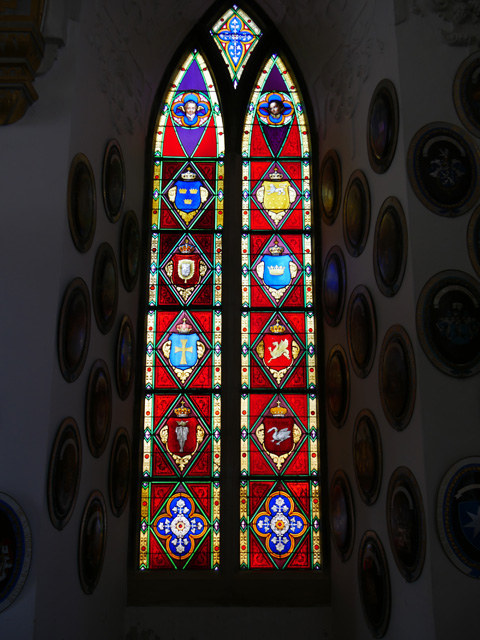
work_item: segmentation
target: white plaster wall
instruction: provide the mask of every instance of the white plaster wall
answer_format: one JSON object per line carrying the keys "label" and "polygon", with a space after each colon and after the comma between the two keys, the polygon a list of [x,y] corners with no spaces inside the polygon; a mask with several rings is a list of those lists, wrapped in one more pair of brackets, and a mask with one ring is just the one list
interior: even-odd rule
{"label": "white plaster wall", "polygon": [[[439,539],[436,522],[437,496],[442,479],[452,465],[463,458],[478,455],[480,451],[478,384],[478,376],[462,379],[456,379],[437,370],[430,362],[418,344],[417,353],[417,367],[422,405],[421,424],[424,446],[425,472],[424,498],[427,520],[427,542],[429,551],[433,612],[435,622],[434,637],[441,640],[453,637],[467,637],[475,625],[475,611],[480,593],[480,584],[459,571],[448,559]],[[419,3],[421,13],[412,13],[397,29],[401,82],[404,101],[404,141],[406,149],[417,130],[432,121],[444,121],[460,127],[465,130],[455,110],[453,98],[453,85],[456,72],[461,63],[478,46],[449,46],[441,33],[476,33],[478,42],[480,30],[469,22],[454,26],[448,18],[452,3],[445,3],[443,16],[424,3]],[[407,196],[410,214],[412,261],[415,274],[414,295],[416,301],[427,281],[439,271],[450,269],[460,270],[477,279],[467,253],[467,226],[474,209],[455,219],[445,219],[427,210],[418,200],[408,184]]]}
{"label": "white plaster wall", "polygon": [[[390,426],[383,412],[379,391],[378,374],[382,341],[389,327],[399,323],[407,330],[416,352],[414,273],[412,268],[411,219],[407,199],[403,111],[404,107],[403,89],[398,67],[394,6],[390,3],[370,1],[366,3],[344,2],[345,22],[355,25],[351,32],[346,32],[337,53],[343,65],[334,60],[338,70],[327,95],[323,86],[326,116],[321,129],[320,161],[329,148],[336,149],[341,159],[343,195],[352,172],[360,168],[365,174],[370,188],[371,208],[370,229],[365,249],[359,257],[353,258],[345,248],[342,225],[342,208],[333,226],[322,225],[322,246],[324,257],[332,245],[337,244],[343,249],[346,265],[347,291],[344,315],[338,327],[325,326],[325,363],[331,347],[340,342],[348,353],[346,331],[346,308],[352,292],[359,283],[368,287],[374,303],[377,327],[377,342],[374,364],[368,376],[361,380],[350,365],[351,395],[347,421],[341,429],[334,428],[327,417],[328,474],[329,481],[337,469],[344,469],[350,482],[355,508],[355,538],[352,555],[346,562],[342,562],[332,545],[332,598],[335,638],[363,640],[372,637],[364,618],[358,589],[358,555],[361,538],[367,530],[375,530],[383,545],[389,567],[392,596],[392,611],[386,637],[397,640],[405,638],[434,638],[428,549],[424,571],[416,583],[407,585],[397,570],[390,548],[386,519],[386,498],[389,479],[394,470],[401,465],[409,467],[414,473],[423,492],[425,484],[421,412],[422,398],[418,392],[413,417],[404,432],[397,432]],[[391,196],[397,197],[404,208],[408,228],[409,240],[407,264],[402,286],[394,298],[385,298],[376,285],[373,267],[374,230],[378,214],[384,200]],[[396,87],[401,112],[399,138],[395,155],[390,167],[385,174],[376,174],[369,165],[366,138],[366,125],[370,101],[376,86],[383,79],[390,79]],[[383,447],[383,474],[379,496],[374,505],[366,506],[361,500],[355,479],[352,451],[354,425],[358,412],[370,408],[378,423]]]}

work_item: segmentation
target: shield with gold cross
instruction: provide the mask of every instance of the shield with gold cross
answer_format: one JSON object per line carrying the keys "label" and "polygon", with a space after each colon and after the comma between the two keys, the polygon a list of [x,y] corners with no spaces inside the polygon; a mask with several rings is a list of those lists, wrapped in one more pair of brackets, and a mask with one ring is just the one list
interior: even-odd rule
{"label": "shield with gold cross", "polygon": [[163,354],[167,357],[177,377],[184,383],[193,371],[198,361],[203,355],[205,351],[205,346],[201,341],[199,335],[193,331],[193,327],[184,318],[182,323],[178,324],[175,331],[170,334],[167,341],[163,344],[162,349]]}

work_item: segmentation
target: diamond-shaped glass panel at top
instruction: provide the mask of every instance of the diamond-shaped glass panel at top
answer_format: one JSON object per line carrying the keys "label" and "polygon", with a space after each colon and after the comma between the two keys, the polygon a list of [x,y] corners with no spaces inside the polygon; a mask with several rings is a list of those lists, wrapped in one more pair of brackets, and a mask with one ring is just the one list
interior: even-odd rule
{"label": "diamond-shaped glass panel at top", "polygon": [[260,29],[249,16],[235,5],[225,12],[221,18],[215,23],[210,33],[220,50],[223,58],[227,66],[235,88],[236,88],[251,53],[262,34]]}

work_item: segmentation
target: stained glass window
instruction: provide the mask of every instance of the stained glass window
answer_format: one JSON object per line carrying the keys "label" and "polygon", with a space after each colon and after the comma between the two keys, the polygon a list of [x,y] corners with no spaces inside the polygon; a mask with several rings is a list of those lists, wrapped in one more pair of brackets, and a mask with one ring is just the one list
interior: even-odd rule
{"label": "stained glass window", "polygon": [[143,456],[140,537],[140,569],[171,569],[178,568],[217,569],[219,565],[220,523],[220,450],[222,307],[222,251],[224,160],[223,122],[212,76],[200,53],[194,50],[185,60],[170,87],[157,122],[153,160],[149,294],[147,318]]}
{"label": "stained glass window", "polygon": [[211,34],[220,50],[223,58],[227,66],[235,88],[236,88],[250,55],[262,34],[259,28],[249,16],[235,5],[224,13],[222,17],[216,22],[211,31]]}
{"label": "stained glass window", "polygon": [[[210,32],[228,66],[233,82],[218,95],[210,67],[197,49],[185,58],[165,93],[155,127],[151,169],[153,173],[149,281],[146,328],[145,390],[139,556],[139,569],[190,569],[217,570],[220,566],[220,542],[231,549],[225,557],[236,559],[242,569],[257,570],[319,569],[321,560],[317,385],[312,258],[311,162],[307,124],[300,94],[280,55],[273,54],[260,72],[252,93],[234,90],[261,32],[245,12],[234,6],[219,19]],[[228,200],[225,219],[241,244],[241,258],[230,251],[224,262],[231,275],[241,264],[241,291],[229,286],[229,309],[222,309],[225,166],[225,139],[221,103],[230,128],[242,127],[242,174],[228,175],[229,193],[242,186],[242,209]],[[230,532],[238,520],[238,495],[240,502],[240,541],[220,539],[220,484],[227,476],[237,488],[235,504],[221,509],[231,513]],[[241,326],[240,370],[232,366],[222,372],[222,326],[234,326],[233,315]],[[222,432],[233,434],[228,461],[221,452],[221,382],[236,390],[238,402],[228,408],[229,418]],[[232,458],[240,456],[240,477],[232,472]],[[229,334],[223,345],[227,350],[234,339]]]}
{"label": "stained glass window", "polygon": [[310,158],[307,125],[299,92],[280,57],[273,54],[260,74],[249,104],[243,133],[242,291],[241,349],[242,353],[240,535],[241,567],[245,569],[320,569],[320,512],[314,309],[313,305],[310,170]]}

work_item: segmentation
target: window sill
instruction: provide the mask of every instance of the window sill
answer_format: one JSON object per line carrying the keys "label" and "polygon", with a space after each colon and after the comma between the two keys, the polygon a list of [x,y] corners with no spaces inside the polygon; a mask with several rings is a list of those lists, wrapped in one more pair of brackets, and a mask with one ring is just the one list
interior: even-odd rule
{"label": "window sill", "polygon": [[183,606],[190,604],[198,606],[279,606],[279,593],[287,594],[288,606],[316,606],[330,603],[330,576],[324,572],[282,571],[247,571],[226,575],[221,572],[200,572],[130,571],[128,578],[128,606],[178,605]]}

